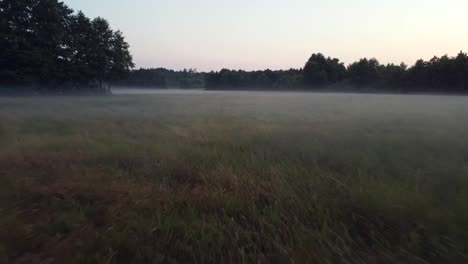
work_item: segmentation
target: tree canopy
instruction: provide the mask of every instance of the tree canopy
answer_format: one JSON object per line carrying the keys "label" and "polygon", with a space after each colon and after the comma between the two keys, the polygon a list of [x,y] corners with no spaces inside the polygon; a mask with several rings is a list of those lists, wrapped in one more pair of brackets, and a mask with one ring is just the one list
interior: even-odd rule
{"label": "tree canopy", "polygon": [[456,57],[450,57],[446,55],[439,57],[435,57],[428,61],[418,60],[411,68],[403,63],[398,65],[392,64],[383,65],[375,58],[363,58],[346,66],[336,58],[326,57],[320,53],[313,54],[306,63],[303,69],[293,69],[285,71],[273,71],[269,70],[248,72],[240,70],[236,71],[224,69],[218,72],[211,72],[205,74],[206,87],[210,89],[271,89],[332,90],[353,91],[361,89],[379,91],[402,92],[419,92],[423,91],[434,92],[468,92],[468,57],[466,53],[460,52]]}
{"label": "tree canopy", "polygon": [[200,88],[204,88],[205,84],[205,74],[201,73],[194,69],[185,69],[181,71],[168,70],[164,68],[148,69],[141,68],[141,69],[132,70],[126,79],[114,82],[113,85],[120,86],[131,87],[154,88],[180,88],[185,89]]}
{"label": "tree canopy", "polygon": [[342,64],[337,58],[325,58],[324,54],[319,53],[317,54],[313,54],[307,62],[303,70],[304,80],[304,84],[307,86],[324,86],[339,82],[343,80],[346,73],[346,69],[343,62]]}
{"label": "tree canopy", "polygon": [[0,0],[0,60],[0,85],[35,86],[54,88],[82,88],[96,85],[102,88],[103,83],[124,77],[133,66],[132,57],[129,51],[129,46],[120,31],[113,31],[106,20],[99,17],[91,20],[81,12],[76,13],[63,3],[56,0]]}

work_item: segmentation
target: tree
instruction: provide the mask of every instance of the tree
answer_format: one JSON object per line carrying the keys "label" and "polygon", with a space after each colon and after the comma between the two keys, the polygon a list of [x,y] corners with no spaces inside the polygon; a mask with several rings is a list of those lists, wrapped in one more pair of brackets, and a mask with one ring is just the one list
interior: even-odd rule
{"label": "tree", "polygon": [[89,64],[95,79],[97,80],[101,89],[103,89],[103,82],[107,82],[121,78],[129,72],[130,68],[135,67],[132,61],[132,57],[129,51],[129,45],[125,40],[121,32],[119,31],[113,32],[110,28],[108,21],[99,17],[91,21],[91,53]]}
{"label": "tree", "polygon": [[406,71],[407,69],[407,65],[403,63],[399,64],[401,65],[396,65],[392,63],[391,64],[383,65],[379,68],[380,74],[381,89],[398,88],[402,88],[405,84],[405,79],[404,81]]}
{"label": "tree", "polygon": [[317,54],[313,54],[307,62],[303,70],[303,76],[305,85],[309,87],[325,86],[339,82],[343,80],[345,76],[346,70],[344,64],[340,62],[338,58],[325,58],[324,54],[319,53]]}
{"label": "tree", "polygon": [[0,80],[7,84],[27,84],[30,80],[30,62],[33,34],[31,28],[32,23],[31,18],[31,12],[32,0],[8,0],[6,1],[0,1],[0,35],[2,36],[0,39]]}
{"label": "tree", "polygon": [[261,88],[265,88],[272,87],[272,81],[268,75],[267,72],[261,72],[257,77],[255,81],[257,87]]}
{"label": "tree", "polygon": [[113,81],[118,80],[124,78],[134,66],[132,55],[130,53],[129,48],[129,44],[125,40],[121,31],[115,31],[112,37],[111,44],[112,53],[111,54],[111,64],[110,71],[108,75],[108,80]]}
{"label": "tree", "polygon": [[70,16],[73,11],[63,4],[55,0],[37,0],[33,2],[31,16],[31,27],[30,29],[32,33],[31,40],[32,45],[30,63],[33,69],[33,74],[36,78],[36,82],[42,85],[50,85],[55,86],[64,80],[66,72],[61,71],[68,60],[64,40],[67,33],[67,27],[70,20]]}
{"label": "tree", "polygon": [[120,31],[113,32],[105,19],[97,18],[92,21],[81,12],[74,15],[72,10],[63,3],[56,0],[0,0],[0,63],[0,85],[38,85],[50,88],[59,87],[63,89],[79,86],[87,87],[96,82],[103,88],[103,82],[123,77],[133,66],[128,44]]}
{"label": "tree", "polygon": [[91,21],[92,32],[90,41],[92,53],[90,55],[90,66],[94,78],[98,83],[100,88],[103,89],[103,85],[106,80],[110,79],[110,74],[112,67],[112,62],[113,52],[111,44],[112,44],[113,33],[109,25],[108,21],[102,18],[98,17]]}
{"label": "tree", "polygon": [[380,71],[380,63],[374,58],[370,59],[364,58],[348,66],[348,77],[351,82],[356,85],[363,86],[368,85],[375,84],[379,81],[381,76]]}
{"label": "tree", "polygon": [[460,50],[460,52],[454,60],[455,65],[457,82],[460,89],[464,91],[468,91],[468,55]]}
{"label": "tree", "polygon": [[326,58],[320,53],[316,54],[313,54],[307,62],[303,70],[304,74],[304,81],[307,86],[322,86],[328,84],[327,63]]}
{"label": "tree", "polygon": [[70,19],[69,31],[69,35],[66,46],[69,47],[70,58],[68,66],[69,78],[73,85],[78,87],[87,86],[94,77],[93,73],[90,67],[92,61],[93,47],[92,41],[93,31],[90,19],[86,17],[84,13],[80,11]]}

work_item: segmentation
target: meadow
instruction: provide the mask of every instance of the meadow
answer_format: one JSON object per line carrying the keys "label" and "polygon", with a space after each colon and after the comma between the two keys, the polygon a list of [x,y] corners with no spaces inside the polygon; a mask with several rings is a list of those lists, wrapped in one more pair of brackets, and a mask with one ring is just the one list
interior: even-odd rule
{"label": "meadow", "polygon": [[0,98],[0,263],[314,263],[468,263],[468,97],[447,96],[234,92],[136,95],[89,97],[36,97]]}

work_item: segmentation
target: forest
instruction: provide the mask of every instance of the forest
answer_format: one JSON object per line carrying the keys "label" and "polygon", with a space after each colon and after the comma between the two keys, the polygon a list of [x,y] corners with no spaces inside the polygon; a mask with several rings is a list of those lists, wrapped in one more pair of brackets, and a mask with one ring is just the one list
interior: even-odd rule
{"label": "forest", "polygon": [[204,88],[212,90],[303,90],[364,91],[409,93],[414,92],[459,93],[468,92],[468,57],[466,53],[462,52],[453,57],[446,55],[439,57],[434,57],[428,61],[420,59],[413,66],[409,67],[404,63],[398,64],[383,64],[374,58],[363,58],[346,66],[343,62],[336,58],[327,57],[320,53],[313,54],[302,69],[252,71],[223,69],[219,71],[199,72],[192,70],[175,71],[162,68],[154,69],[144,69],[132,70],[126,79],[115,83],[119,86],[157,88]]}
{"label": "forest", "polygon": [[404,63],[398,65],[392,64],[382,64],[375,58],[363,58],[347,66],[337,58],[325,57],[322,53],[313,54],[302,69],[250,71],[223,69],[219,71],[200,73],[193,70],[175,71],[164,69],[142,69],[134,70],[130,73],[129,78],[119,83],[124,85],[138,87],[169,88],[198,88],[203,87],[213,90],[318,90],[351,91],[400,92],[404,93],[419,92],[454,93],[461,93],[468,92],[468,57],[466,53],[462,52],[452,58],[446,55],[439,57],[434,57],[428,61],[420,59],[413,66],[409,67]]}
{"label": "forest", "polygon": [[150,88],[158,88],[162,89],[167,88],[179,88],[184,89],[201,88],[205,88],[205,74],[198,72],[194,69],[185,69],[181,71],[176,71],[163,68],[151,69],[146,69],[142,68],[137,70],[132,70],[130,74],[128,74],[127,78],[113,82],[112,85],[119,87],[127,87]]}
{"label": "forest", "polygon": [[90,19],[82,12],[75,12],[62,2],[55,0],[1,0],[0,5],[0,66],[0,86],[19,89],[71,90],[95,88],[102,91],[109,88],[108,83],[124,77],[134,65],[129,49],[129,45],[125,40],[122,32],[112,30],[107,20],[100,17]]}

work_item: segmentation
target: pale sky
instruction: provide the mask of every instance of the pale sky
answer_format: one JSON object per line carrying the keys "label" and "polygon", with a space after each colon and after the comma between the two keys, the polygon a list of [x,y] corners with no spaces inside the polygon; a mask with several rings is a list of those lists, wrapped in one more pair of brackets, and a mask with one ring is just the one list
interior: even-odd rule
{"label": "pale sky", "polygon": [[81,10],[89,17],[101,16],[108,19],[113,29],[121,29],[131,46],[131,50],[137,67],[164,67],[174,69],[195,68],[201,71],[218,70],[222,68],[251,70],[256,69],[278,69],[301,68],[312,53],[321,52],[327,56],[338,57],[347,64],[362,57],[375,57],[383,63],[391,62],[413,64],[417,58],[429,59],[435,55],[455,55],[461,50],[468,51],[468,0],[229,0],[65,0],[64,2],[75,10]]}

